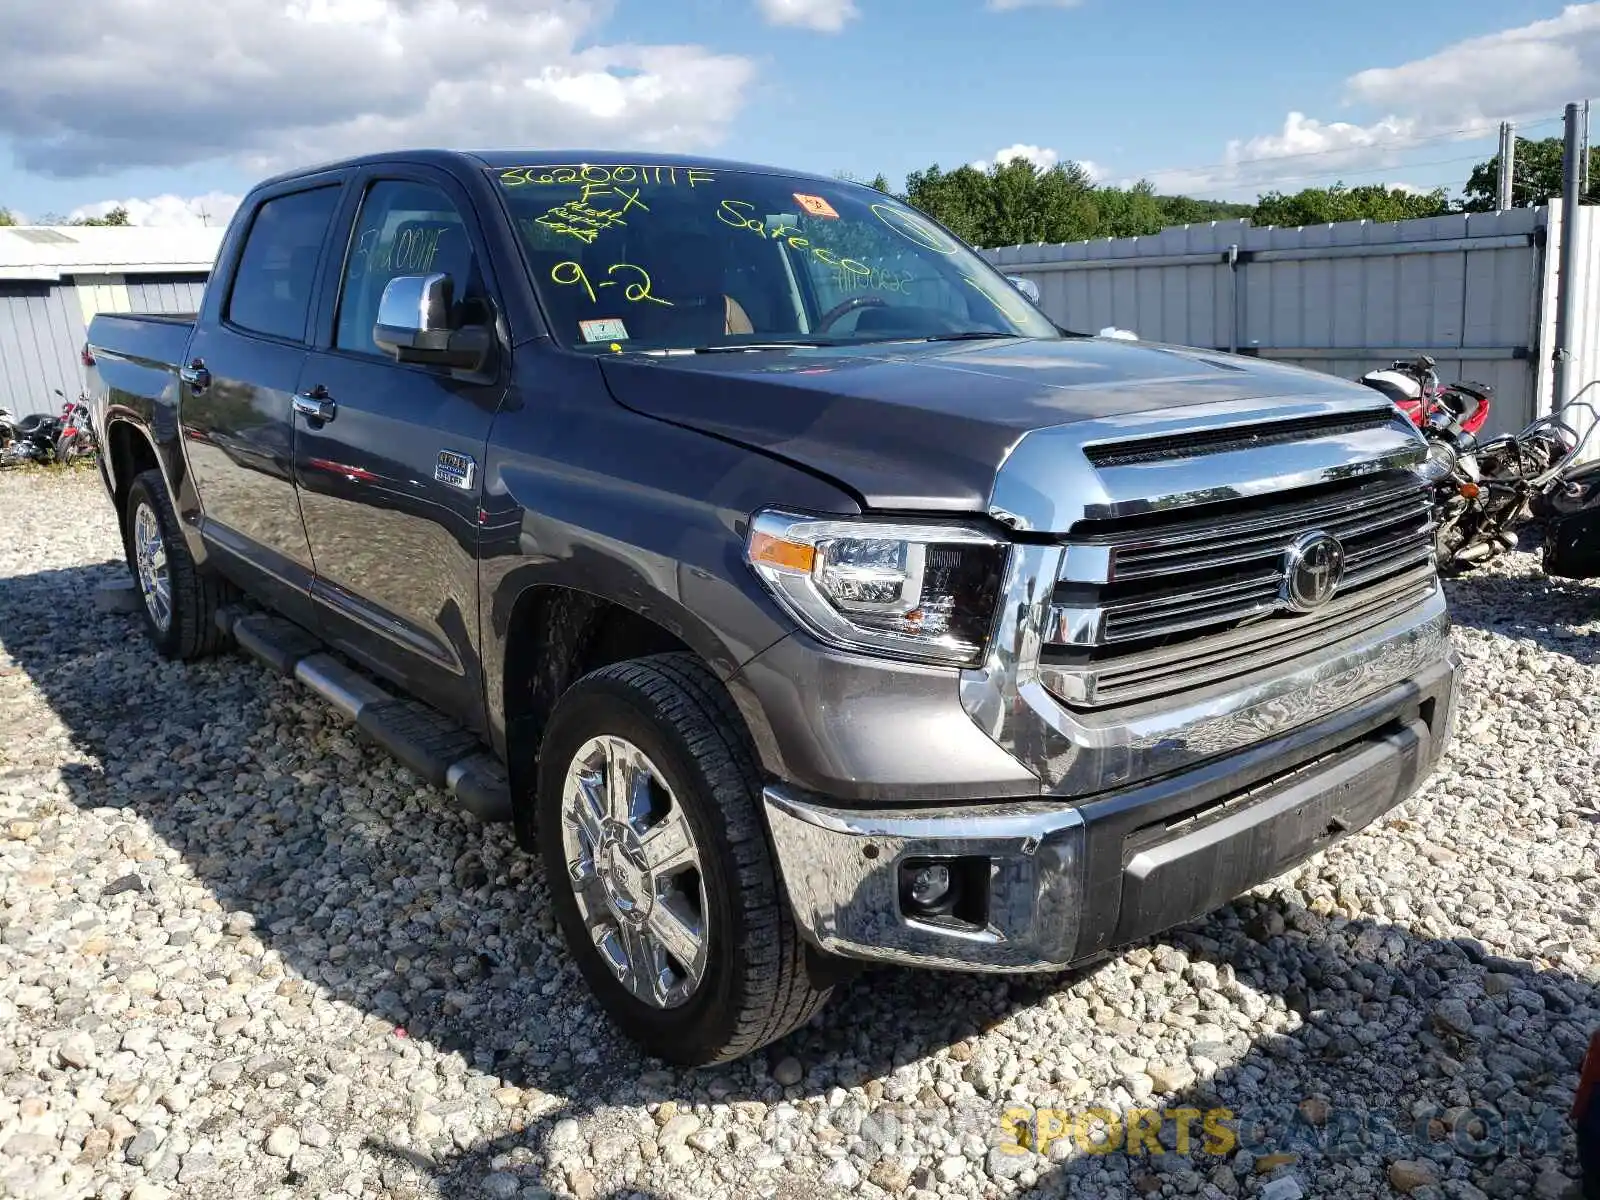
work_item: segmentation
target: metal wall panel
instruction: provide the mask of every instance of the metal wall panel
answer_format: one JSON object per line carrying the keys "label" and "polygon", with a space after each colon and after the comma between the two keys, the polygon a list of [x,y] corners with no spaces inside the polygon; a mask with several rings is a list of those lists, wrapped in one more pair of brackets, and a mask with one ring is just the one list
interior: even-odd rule
{"label": "metal wall panel", "polygon": [[73,287],[53,283],[0,281],[0,404],[19,417],[36,412],[58,412],[63,401],[53,391],[59,388],[68,399],[77,397],[85,385],[80,353],[87,335]]}
{"label": "metal wall panel", "polygon": [[[1519,428],[1535,411],[1539,309],[1546,254],[1538,243],[1546,212],[1523,209],[1503,213],[1463,214],[1396,223],[1352,222],[1301,228],[1254,227],[1243,221],[1173,228],[1151,237],[999,248],[984,254],[1002,270],[1037,282],[1045,312],[1066,327],[1091,333],[1115,324],[1147,340],[1240,351],[1352,378],[1401,356],[1431,353],[1445,381],[1467,377],[1496,387],[1494,432]],[[1600,323],[1600,271],[1595,268],[1596,303],[1587,309]],[[1596,370],[1600,373],[1600,328],[1595,328]],[[1230,247],[1238,251],[1237,267],[1230,265]]]}
{"label": "metal wall panel", "polygon": [[198,312],[207,276],[201,275],[151,276],[147,275],[131,275],[126,277],[126,286],[131,311],[167,314],[189,314]]}
{"label": "metal wall panel", "polygon": [[74,398],[87,386],[79,354],[87,338],[87,323],[98,310],[189,314],[198,310],[205,281],[204,275],[185,274],[168,276],[85,276],[50,282],[0,280],[0,405],[19,417],[32,412],[58,412],[62,401],[53,392],[59,388],[67,398]]}

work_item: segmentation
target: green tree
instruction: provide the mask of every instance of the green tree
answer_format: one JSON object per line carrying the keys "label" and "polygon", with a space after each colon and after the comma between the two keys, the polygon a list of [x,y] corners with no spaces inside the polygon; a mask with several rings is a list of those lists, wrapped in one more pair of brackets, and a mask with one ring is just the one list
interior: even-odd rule
{"label": "green tree", "polygon": [[1198,199],[1182,196],[1156,196],[1162,210],[1163,227],[1203,223],[1211,221],[1234,220],[1253,217],[1255,205]]}
{"label": "green tree", "polygon": [[10,226],[14,226],[18,224],[12,212],[4,207],[0,207],[0,227]]}
{"label": "green tree", "polygon": [[1258,226],[1302,226],[1363,219],[1386,222],[1442,215],[1452,211],[1446,192],[1440,188],[1428,193],[1417,193],[1377,184],[1348,188],[1341,181],[1329,188],[1308,188],[1292,195],[1276,191],[1261,195],[1251,220]]}
{"label": "green tree", "polygon": [[[1513,161],[1512,207],[1537,207],[1563,194],[1564,143],[1561,137],[1536,140],[1517,138]],[[1494,211],[1501,158],[1497,155],[1475,166],[1463,190],[1463,210],[1470,212]],[[1596,176],[1600,163],[1600,148],[1590,149],[1589,171],[1590,189],[1583,197],[1584,202],[1600,201],[1600,179]]]}
{"label": "green tree", "polygon": [[1150,182],[1142,180],[1129,188],[1095,186],[1084,167],[1070,160],[1043,170],[1024,160],[1013,159],[1002,164],[945,171],[936,164],[908,175],[903,199],[946,225],[964,239],[982,248],[1036,242],[1067,242],[1099,237],[1149,236],[1169,226],[1250,216],[1254,206],[1158,195]]}
{"label": "green tree", "polygon": [[1131,188],[1101,187],[1095,190],[1096,220],[1092,237],[1109,237],[1149,236],[1157,233],[1168,224],[1161,200],[1155,195],[1153,183],[1142,179]]}
{"label": "green tree", "polygon": [[101,217],[82,217],[71,220],[69,224],[77,226],[100,226],[123,227],[130,225],[129,215],[125,207],[117,206]]}

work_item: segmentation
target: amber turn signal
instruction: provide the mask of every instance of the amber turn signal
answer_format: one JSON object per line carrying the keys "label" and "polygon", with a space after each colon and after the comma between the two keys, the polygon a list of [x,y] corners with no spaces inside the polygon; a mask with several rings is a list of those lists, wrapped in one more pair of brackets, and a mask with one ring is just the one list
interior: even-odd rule
{"label": "amber turn signal", "polygon": [[748,552],[751,562],[809,574],[815,566],[816,548],[803,543],[781,539],[757,530],[751,535]]}

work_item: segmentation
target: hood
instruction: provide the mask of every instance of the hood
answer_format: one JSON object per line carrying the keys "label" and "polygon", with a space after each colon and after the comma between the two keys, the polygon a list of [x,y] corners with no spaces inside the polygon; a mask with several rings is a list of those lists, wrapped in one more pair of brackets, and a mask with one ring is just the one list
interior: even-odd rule
{"label": "hood", "polygon": [[1254,359],[1156,344],[1089,338],[883,345],[695,355],[603,357],[599,362],[617,402],[641,413],[756,448],[830,477],[858,494],[869,508],[977,512],[986,510],[997,472],[1022,436],[1035,430],[1090,420],[1163,412],[1192,405],[1273,397],[1349,398],[1357,406],[1372,406],[1372,391],[1336,378]]}

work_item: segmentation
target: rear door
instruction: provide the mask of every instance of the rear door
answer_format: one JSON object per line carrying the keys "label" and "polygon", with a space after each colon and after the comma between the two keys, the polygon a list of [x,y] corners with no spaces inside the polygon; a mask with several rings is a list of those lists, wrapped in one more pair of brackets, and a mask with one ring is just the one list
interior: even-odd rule
{"label": "rear door", "polygon": [[444,272],[452,277],[458,304],[475,320],[493,324],[494,299],[479,230],[469,200],[446,173],[420,168],[369,170],[354,181],[348,237],[325,273],[328,282],[316,343],[300,375],[299,394],[320,403],[327,419],[297,413],[294,466],[316,574],[313,587],[324,635],[337,646],[474,728],[483,727],[482,682],[478,666],[478,538],[481,471],[489,429],[504,390],[505,357],[497,352],[489,374],[469,378],[443,367],[398,363],[376,347],[371,333],[384,285],[397,276]]}
{"label": "rear door", "polygon": [[204,536],[228,554],[266,597],[291,613],[305,613],[314,564],[294,485],[292,396],[304,366],[319,265],[342,194],[341,175],[301,179],[260,199],[218,285],[220,300],[206,303],[181,370],[183,394],[178,409],[188,466],[199,492]]}

